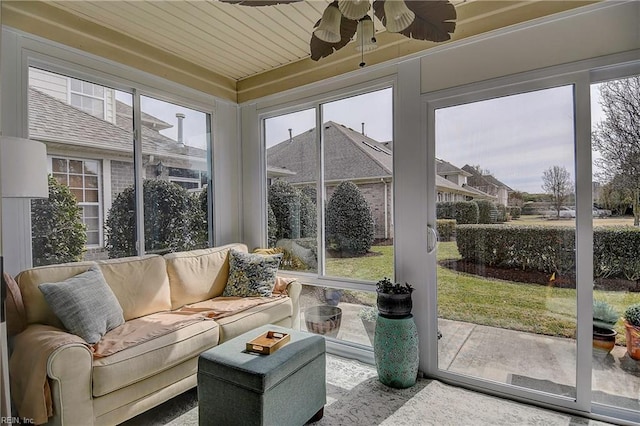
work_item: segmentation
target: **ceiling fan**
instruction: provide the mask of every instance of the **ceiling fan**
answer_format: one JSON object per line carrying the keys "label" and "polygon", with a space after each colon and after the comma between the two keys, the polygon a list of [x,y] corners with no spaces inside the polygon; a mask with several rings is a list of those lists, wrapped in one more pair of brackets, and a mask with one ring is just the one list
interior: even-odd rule
{"label": "ceiling fan", "polygon": [[[448,41],[455,30],[457,14],[454,6],[447,0],[373,0],[373,14],[389,32],[394,32],[413,39],[439,42]],[[361,52],[369,51],[377,48],[373,18],[369,14],[371,7],[371,0],[336,0],[329,4],[315,25],[310,41],[311,59],[317,61],[344,47],[356,36],[357,42],[356,49]],[[223,2],[247,6],[264,6],[293,3],[304,0],[275,0],[271,1],[251,0],[219,0]],[[365,66],[363,61],[359,66]]]}

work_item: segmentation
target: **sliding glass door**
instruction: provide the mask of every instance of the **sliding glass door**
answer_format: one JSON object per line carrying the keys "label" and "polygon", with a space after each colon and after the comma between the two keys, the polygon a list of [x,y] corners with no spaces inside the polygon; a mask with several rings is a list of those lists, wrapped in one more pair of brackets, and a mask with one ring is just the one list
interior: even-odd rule
{"label": "sliding glass door", "polygon": [[475,92],[461,90],[430,98],[426,101],[427,123],[430,219],[439,231],[434,274],[439,341],[432,362],[434,375],[471,386],[552,405],[624,419],[640,419],[638,353],[634,352],[634,336],[640,333],[626,322],[640,306],[637,286],[640,270],[638,259],[640,210],[640,78],[601,78],[598,84],[589,83],[600,74],[583,74],[502,86]]}
{"label": "sliding glass door", "polygon": [[572,398],[576,396],[576,369],[575,188],[574,122],[573,86],[569,85],[440,108],[435,111],[436,177],[436,211],[440,236],[437,273],[439,329],[443,335],[438,348],[438,369]]}

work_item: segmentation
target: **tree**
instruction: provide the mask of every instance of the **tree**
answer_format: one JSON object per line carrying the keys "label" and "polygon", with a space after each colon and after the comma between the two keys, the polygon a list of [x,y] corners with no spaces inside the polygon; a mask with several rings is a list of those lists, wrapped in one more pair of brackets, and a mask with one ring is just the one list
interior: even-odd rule
{"label": "tree", "polygon": [[367,253],[373,242],[374,232],[374,223],[370,208],[367,202],[356,185],[348,180],[338,185],[331,196],[326,209],[325,226],[327,246],[346,255],[363,255]]}
{"label": "tree", "polygon": [[634,218],[634,226],[640,226],[640,75],[626,79],[616,80],[602,83],[600,87],[601,105],[605,116],[604,120],[597,124],[592,135],[593,146],[599,153],[602,158],[595,160],[600,169],[599,176],[604,182],[612,182],[616,180],[616,187],[620,189],[625,188],[632,193],[632,206]]}
{"label": "tree", "polygon": [[554,165],[543,172],[542,181],[543,179],[542,189],[551,197],[551,201],[553,206],[557,212],[557,216],[560,217],[560,210],[572,192],[573,186],[568,170],[562,166]]}
{"label": "tree", "polygon": [[81,209],[78,205],[76,199],[67,186],[60,183],[49,174],[48,180],[49,190],[49,199],[40,199],[31,201],[32,241],[32,251],[33,265],[38,266],[79,261],[81,260],[86,242],[86,228],[81,219]]}
{"label": "tree", "polygon": [[[143,196],[145,251],[149,253],[162,253],[189,250],[207,245],[206,234],[202,232],[203,223],[207,220],[197,196],[191,196],[187,190],[171,182],[163,180],[145,180],[143,184]],[[111,208],[108,213],[105,226],[106,242],[106,247],[111,258],[117,258],[135,255],[137,251],[136,245],[134,187],[128,187],[116,197]]]}

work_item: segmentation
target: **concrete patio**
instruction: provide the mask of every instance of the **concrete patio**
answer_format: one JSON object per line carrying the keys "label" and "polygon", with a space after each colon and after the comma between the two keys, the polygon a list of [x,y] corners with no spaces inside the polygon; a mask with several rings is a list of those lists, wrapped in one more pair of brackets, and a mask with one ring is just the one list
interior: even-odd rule
{"label": "concrete patio", "polygon": [[[439,367],[445,370],[504,383],[508,383],[547,392],[568,396],[575,396],[575,384],[576,340],[554,337],[441,319],[438,327],[444,336],[439,342]],[[628,356],[625,347],[616,346],[610,354],[592,354],[594,401],[619,407],[640,410],[640,361],[635,361]],[[361,304],[341,303],[342,317],[338,339],[367,345],[371,344],[358,313],[362,308]],[[313,300],[303,300],[300,328],[305,329],[304,310]]]}

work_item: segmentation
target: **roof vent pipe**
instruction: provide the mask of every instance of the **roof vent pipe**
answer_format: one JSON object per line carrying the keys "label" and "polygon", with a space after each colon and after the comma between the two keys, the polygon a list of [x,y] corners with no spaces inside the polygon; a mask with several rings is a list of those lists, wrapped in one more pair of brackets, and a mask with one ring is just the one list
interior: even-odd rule
{"label": "roof vent pipe", "polygon": [[288,129],[289,133],[289,139],[291,143],[292,140],[292,128],[290,128]]}
{"label": "roof vent pipe", "polygon": [[365,135],[365,124],[363,121],[361,124],[362,128],[361,132],[364,137]]}
{"label": "roof vent pipe", "polygon": [[178,131],[177,140],[180,145],[184,145],[183,138],[183,121],[185,117],[185,115],[181,113],[176,113],[176,117],[178,121],[178,126],[177,133]]}

